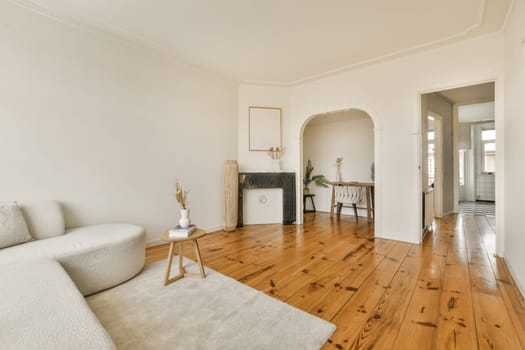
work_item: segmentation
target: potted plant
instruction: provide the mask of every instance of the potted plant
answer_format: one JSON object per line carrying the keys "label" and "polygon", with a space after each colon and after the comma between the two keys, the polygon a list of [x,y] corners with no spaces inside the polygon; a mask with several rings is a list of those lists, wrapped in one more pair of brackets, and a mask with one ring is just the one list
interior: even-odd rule
{"label": "potted plant", "polygon": [[310,159],[309,159],[307,163],[306,169],[305,176],[303,180],[304,187],[303,192],[305,194],[309,194],[310,192],[309,186],[312,182],[316,185],[322,187],[328,187],[327,182],[328,184],[328,181],[325,177],[324,175],[313,175],[312,177],[312,173],[314,169],[313,165]]}

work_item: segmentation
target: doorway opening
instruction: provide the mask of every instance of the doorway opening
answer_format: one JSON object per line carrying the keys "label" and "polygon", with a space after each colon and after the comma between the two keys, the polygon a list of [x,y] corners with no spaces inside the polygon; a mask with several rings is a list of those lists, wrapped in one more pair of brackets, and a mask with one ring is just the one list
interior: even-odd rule
{"label": "doorway opening", "polygon": [[[433,219],[455,214],[484,216],[489,225],[495,229],[496,197],[496,158],[495,82],[486,83],[439,91],[421,95],[422,117],[422,130],[427,130],[422,135],[422,166],[421,177],[423,192],[422,200],[423,214],[423,222],[422,233],[432,231]],[[434,196],[433,201],[428,197]]]}
{"label": "doorway opening", "polygon": [[[302,167],[301,176],[304,184],[303,193],[303,221],[307,222],[328,215],[335,220],[350,222],[365,227],[373,233],[375,193],[375,151],[374,122],[368,113],[358,109],[349,109],[315,115],[305,122],[302,132]],[[316,179],[324,179],[316,184]]]}

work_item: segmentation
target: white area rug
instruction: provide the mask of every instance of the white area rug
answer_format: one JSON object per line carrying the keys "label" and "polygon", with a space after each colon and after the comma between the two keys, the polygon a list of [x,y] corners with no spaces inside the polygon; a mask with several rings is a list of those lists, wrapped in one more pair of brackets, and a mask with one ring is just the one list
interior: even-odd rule
{"label": "white area rug", "polygon": [[[162,261],[157,263],[146,265],[145,270],[135,278],[119,286],[88,297],[87,302],[109,333],[119,349],[311,349],[319,349],[335,330],[335,325],[277,300],[206,267],[207,279],[184,278],[164,287],[163,280],[166,262]],[[190,272],[197,272],[197,265],[192,261],[185,258],[185,267]],[[172,274],[178,273],[177,263],[173,265]]]}

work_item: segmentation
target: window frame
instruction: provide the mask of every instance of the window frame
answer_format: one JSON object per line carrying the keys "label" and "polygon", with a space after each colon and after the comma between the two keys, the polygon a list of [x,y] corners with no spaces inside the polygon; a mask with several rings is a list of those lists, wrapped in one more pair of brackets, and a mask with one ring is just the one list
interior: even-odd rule
{"label": "window frame", "polygon": [[[485,150],[487,144],[494,144],[495,148],[496,146],[496,139],[497,135],[495,133],[496,131],[495,127],[488,127],[486,128],[481,128],[480,132],[481,150],[481,173],[485,175],[495,175],[496,173],[496,155],[497,149],[496,149],[492,152],[491,152],[494,156],[494,171],[486,171],[486,161],[487,153]],[[483,137],[483,132],[486,131],[490,131],[493,130],[494,132],[494,138],[484,140]]]}
{"label": "window frame", "polygon": [[459,162],[458,169],[458,182],[460,187],[462,187],[466,185],[466,164],[467,160],[466,155],[466,150],[460,149],[458,152],[458,164]]}

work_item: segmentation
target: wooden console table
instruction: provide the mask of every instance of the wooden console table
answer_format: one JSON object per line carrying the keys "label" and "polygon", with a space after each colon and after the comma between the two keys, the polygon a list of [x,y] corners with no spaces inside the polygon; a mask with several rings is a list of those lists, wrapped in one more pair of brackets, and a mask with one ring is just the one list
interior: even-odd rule
{"label": "wooden console table", "polygon": [[[366,203],[366,208],[358,207],[358,209],[366,209],[368,222],[370,222],[375,218],[374,211],[374,183],[356,182],[329,182],[328,184],[332,186],[332,191],[330,211],[330,216],[333,216],[334,212],[334,208],[338,207],[336,202],[335,204],[335,190],[337,186],[344,187],[359,187],[365,189]],[[342,207],[348,207],[347,205]]]}

